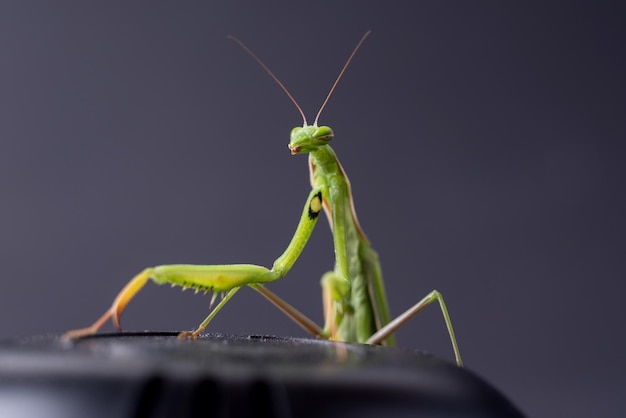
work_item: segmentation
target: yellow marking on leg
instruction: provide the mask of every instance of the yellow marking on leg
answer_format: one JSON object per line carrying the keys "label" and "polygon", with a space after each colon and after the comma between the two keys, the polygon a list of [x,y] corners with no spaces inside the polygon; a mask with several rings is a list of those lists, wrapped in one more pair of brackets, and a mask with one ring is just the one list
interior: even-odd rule
{"label": "yellow marking on leg", "polygon": [[322,203],[321,199],[318,194],[318,196],[316,196],[312,199],[310,207],[311,209],[314,213],[318,213],[321,211],[322,207]]}

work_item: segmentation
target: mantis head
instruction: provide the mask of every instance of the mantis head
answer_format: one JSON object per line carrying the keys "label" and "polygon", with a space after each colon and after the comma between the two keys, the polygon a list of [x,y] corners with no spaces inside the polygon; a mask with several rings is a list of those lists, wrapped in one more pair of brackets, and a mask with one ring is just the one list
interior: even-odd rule
{"label": "mantis head", "polygon": [[303,126],[294,128],[291,132],[289,145],[292,155],[302,153],[310,153],[327,144],[334,136],[332,129],[327,126],[318,126],[317,122],[322,112],[349,64],[364,41],[370,33],[368,30],[362,37],[350,55],[336,79],[318,112],[313,125],[308,125],[304,112],[290,92],[269,68],[245,45],[238,39],[230,35],[229,38],[241,46],[268,74],[280,87],[286,94],[293,103],[302,116],[303,122]]}
{"label": "mantis head", "polygon": [[292,155],[303,153],[308,153],[316,150],[320,147],[327,145],[329,141],[333,138],[334,134],[331,128],[327,126],[306,125],[302,127],[296,127],[291,131],[289,147]]}

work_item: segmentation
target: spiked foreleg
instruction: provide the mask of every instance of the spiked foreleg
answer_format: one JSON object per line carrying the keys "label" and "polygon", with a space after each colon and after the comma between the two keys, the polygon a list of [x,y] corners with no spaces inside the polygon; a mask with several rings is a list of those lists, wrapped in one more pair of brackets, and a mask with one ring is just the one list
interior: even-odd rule
{"label": "spiked foreleg", "polygon": [[69,338],[77,338],[96,333],[108,319],[112,319],[116,327],[120,329],[119,317],[129,302],[146,283],[150,279],[157,284],[169,284],[202,291],[227,292],[225,296],[195,331],[181,333],[180,337],[195,337],[203,330],[217,313],[236,292],[241,286],[259,284],[274,281],[284,276],[291,268],[303,250],[314,228],[319,213],[322,207],[322,189],[313,189],[309,195],[294,236],[284,253],[275,261],[271,270],[261,266],[249,264],[219,265],[164,265],[145,269],[131,280],[119,293],[111,306],[98,320],[88,327],[67,332],[65,336]]}
{"label": "spiked foreleg", "polygon": [[260,283],[273,280],[274,274],[268,269],[261,266],[246,264],[238,265],[216,265],[212,266],[190,265],[165,265],[152,268],[147,268],[132,279],[120,292],[114,300],[110,308],[93,324],[88,327],[67,332],[64,337],[77,338],[96,333],[107,320],[111,319],[118,330],[121,329],[120,316],[129,302],[143,287],[149,279],[158,284],[170,284],[174,286],[180,286],[185,289],[190,288],[201,291],[207,291],[224,292],[239,288],[243,285],[253,282]]}

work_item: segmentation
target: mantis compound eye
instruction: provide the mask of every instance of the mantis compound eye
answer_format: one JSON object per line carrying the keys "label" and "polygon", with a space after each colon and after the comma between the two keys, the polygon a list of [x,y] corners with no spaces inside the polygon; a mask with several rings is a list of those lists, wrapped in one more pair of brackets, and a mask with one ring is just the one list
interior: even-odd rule
{"label": "mantis compound eye", "polygon": [[319,127],[318,127],[314,134],[314,138],[319,141],[323,141],[328,142],[334,137],[334,134],[331,128],[327,126],[321,126]]}

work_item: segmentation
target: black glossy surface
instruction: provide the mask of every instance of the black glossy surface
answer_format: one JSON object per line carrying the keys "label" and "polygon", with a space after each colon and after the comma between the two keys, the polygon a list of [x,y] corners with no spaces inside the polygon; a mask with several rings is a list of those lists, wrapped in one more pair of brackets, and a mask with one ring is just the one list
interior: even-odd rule
{"label": "black glossy surface", "polygon": [[430,417],[519,417],[523,416],[500,393],[472,373],[431,356],[407,350],[328,342],[319,340],[256,336],[204,335],[196,341],[178,340],[175,333],[105,334],[70,342],[53,335],[3,342],[0,349],[0,417],[206,417],[210,416],[229,417],[265,416],[272,417],[365,417],[374,416],[397,417],[409,416]]}

